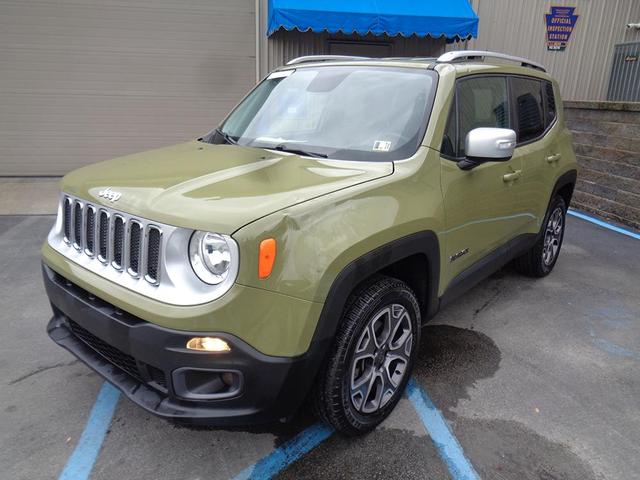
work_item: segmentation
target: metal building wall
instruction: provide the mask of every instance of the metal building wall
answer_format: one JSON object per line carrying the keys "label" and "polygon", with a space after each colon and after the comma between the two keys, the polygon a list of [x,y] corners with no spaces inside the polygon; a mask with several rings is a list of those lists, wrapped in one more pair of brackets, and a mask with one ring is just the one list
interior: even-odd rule
{"label": "metal building wall", "polygon": [[[615,44],[640,40],[640,30],[626,28],[626,24],[640,22],[640,0],[469,0],[480,19],[478,38],[449,48],[466,48],[498,51],[526,57],[543,64],[560,83],[564,100],[605,100],[609,81]],[[578,20],[565,51],[546,51],[546,29],[544,14],[549,12],[551,6],[575,6]]]}
{"label": "metal building wall", "polygon": [[0,175],[59,175],[92,162],[194,138],[214,127],[255,82],[255,0],[125,0],[0,0]]}
{"label": "metal building wall", "polygon": [[607,100],[613,101],[640,102],[640,42],[632,42],[623,44],[616,45],[613,60],[613,66],[609,83],[607,96]]}

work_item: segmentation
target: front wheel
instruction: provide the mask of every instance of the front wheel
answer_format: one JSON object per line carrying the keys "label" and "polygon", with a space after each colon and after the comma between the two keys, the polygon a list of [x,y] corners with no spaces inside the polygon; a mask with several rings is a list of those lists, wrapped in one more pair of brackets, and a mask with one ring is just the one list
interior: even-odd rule
{"label": "front wheel", "polygon": [[313,395],[315,408],[321,419],[344,434],[355,435],[370,431],[387,417],[400,399],[410,375],[418,348],[420,335],[420,310],[414,294],[407,285],[396,279],[379,276],[375,281],[355,292],[348,303],[327,362],[319,376]]}
{"label": "front wheel", "polygon": [[554,267],[559,255],[563,240],[566,221],[566,213],[567,207],[564,199],[560,196],[555,196],[552,201],[548,210],[545,220],[544,229],[541,233],[535,245],[523,255],[514,261],[517,270],[524,274],[535,277],[543,277],[549,274]]}

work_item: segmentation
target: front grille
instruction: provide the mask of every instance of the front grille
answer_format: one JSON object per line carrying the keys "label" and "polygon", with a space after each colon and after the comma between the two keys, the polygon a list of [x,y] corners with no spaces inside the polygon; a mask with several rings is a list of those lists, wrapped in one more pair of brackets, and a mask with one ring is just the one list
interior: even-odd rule
{"label": "front grille", "polygon": [[140,374],[135,358],[110,345],[88,331],[72,320],[68,319],[68,323],[72,332],[76,337],[111,363],[139,381],[144,382]]}
{"label": "front grille", "polygon": [[140,253],[141,247],[142,227],[137,221],[130,221],[130,233],[129,244],[130,248],[129,253],[129,271],[133,276],[138,276],[140,272]]}
{"label": "front grille", "polygon": [[[153,366],[138,361],[132,356],[125,353],[96,336],[72,320],[67,318],[69,327],[73,335],[112,364],[141,383],[153,382],[163,390],[166,394],[167,386],[166,376],[163,371]],[[148,381],[144,379],[142,374],[146,369]]]}
{"label": "front grille", "polygon": [[67,197],[64,199],[63,210],[63,221],[64,235],[64,239],[67,243],[71,243],[71,228],[72,220],[71,216],[72,208],[72,204],[71,199]]}
{"label": "front grille", "polygon": [[99,234],[99,248],[100,260],[103,262],[107,262],[108,254],[109,222],[109,214],[105,211],[103,209],[100,213]]}
{"label": "front grille", "polygon": [[147,271],[148,280],[154,283],[157,282],[158,278],[159,260],[161,235],[159,229],[153,227],[149,229],[148,238],[148,248]]}
{"label": "front grille", "polygon": [[124,248],[125,239],[124,238],[124,219],[120,216],[115,216],[114,223],[113,257],[113,263],[114,268],[118,269],[122,269],[123,264]]}
{"label": "front grille", "polygon": [[85,226],[85,252],[91,256],[95,255],[95,219],[96,213],[95,207],[90,205],[86,207]]}
{"label": "front grille", "polygon": [[82,226],[83,206],[80,202],[76,201],[74,205],[73,226],[74,237],[73,241],[74,245],[77,249],[82,249]]}
{"label": "front grille", "polygon": [[142,277],[154,286],[159,284],[161,273],[162,232],[159,227],[139,219],[135,219],[103,207],[99,207],[65,196],[63,200],[63,232],[65,242],[82,251],[91,258],[97,258],[101,262],[117,270],[126,270],[130,276],[137,278]]}

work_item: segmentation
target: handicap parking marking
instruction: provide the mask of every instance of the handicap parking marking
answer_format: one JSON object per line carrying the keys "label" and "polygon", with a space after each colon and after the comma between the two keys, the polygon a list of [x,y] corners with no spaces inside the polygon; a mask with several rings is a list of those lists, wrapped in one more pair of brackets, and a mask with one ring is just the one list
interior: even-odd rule
{"label": "handicap parking marking", "polygon": [[[58,480],[88,480],[100,452],[120,397],[120,392],[108,382],[104,382],[88,418],[87,422],[74,451],[67,462]],[[406,396],[413,406],[445,465],[454,480],[479,480],[478,475],[469,461],[465,456],[461,446],[447,425],[441,413],[433,403],[424,389],[412,378],[407,385]],[[237,474],[232,480],[269,479],[281,472],[295,462],[302,458],[334,434],[334,429],[319,422],[304,430],[272,451],[264,457]]]}
{"label": "handicap parking marking", "polygon": [[[479,480],[480,478],[470,462],[466,457],[460,444],[447,425],[446,421],[441,413],[433,403],[426,392],[412,377],[407,386],[406,395],[416,411],[453,480]],[[257,480],[269,479],[310,452],[333,434],[334,430],[321,423],[317,423],[302,432],[260,460],[237,475],[233,480],[245,480],[250,479]]]}
{"label": "handicap parking marking", "polygon": [[262,479],[269,479],[308,453],[315,448],[334,433],[333,429],[321,423],[317,423],[304,430],[293,438],[274,450],[268,455],[238,474],[233,480]]}
{"label": "handicap parking marking", "polygon": [[450,474],[454,480],[479,480],[479,476],[473,467],[471,463],[466,457],[460,444],[449,428],[443,416],[430,399],[425,390],[424,391],[413,378],[408,382],[406,394],[416,410],[434,444],[436,447]]}
{"label": "handicap parking marking", "polygon": [[100,451],[120,397],[120,392],[108,382],[104,382],[90,413],[85,427],[73,452],[60,475],[58,480],[88,480]]}
{"label": "handicap parking marking", "polygon": [[632,231],[609,223],[581,212],[577,211],[573,209],[570,209],[566,212],[570,215],[590,222],[601,227],[605,228],[630,237],[636,239],[640,240],[640,234]]}

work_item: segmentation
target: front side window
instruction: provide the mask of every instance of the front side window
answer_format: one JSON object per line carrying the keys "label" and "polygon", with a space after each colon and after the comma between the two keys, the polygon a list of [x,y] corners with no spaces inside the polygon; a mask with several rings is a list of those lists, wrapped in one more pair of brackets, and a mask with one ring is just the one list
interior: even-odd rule
{"label": "front side window", "polygon": [[465,140],[468,133],[473,129],[483,127],[508,128],[510,124],[509,115],[509,107],[507,85],[505,77],[494,76],[496,77],[479,77],[460,80],[456,90],[457,103],[457,119],[458,125],[456,157],[465,157]]}
{"label": "front side window", "polygon": [[437,75],[434,71],[416,69],[366,66],[324,66],[319,68],[308,67],[274,73],[256,87],[229,116],[220,129],[224,137],[239,145],[292,151],[296,150],[343,160],[395,160],[412,156],[422,141],[437,84]]}
{"label": "front side window", "polygon": [[542,93],[542,82],[538,80],[518,77],[512,78],[512,90],[515,103],[518,127],[517,132],[518,143],[522,143],[536,139],[542,135],[545,129],[544,112],[544,105]]}

